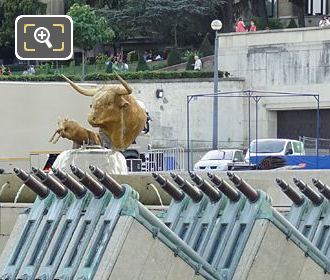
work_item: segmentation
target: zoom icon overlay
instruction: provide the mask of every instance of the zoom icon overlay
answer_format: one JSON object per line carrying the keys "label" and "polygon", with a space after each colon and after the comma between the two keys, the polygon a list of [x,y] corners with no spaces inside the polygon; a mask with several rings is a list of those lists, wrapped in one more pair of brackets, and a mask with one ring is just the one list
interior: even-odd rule
{"label": "zoom icon overlay", "polygon": [[23,15],[16,18],[15,25],[15,53],[17,58],[21,60],[67,60],[71,58],[73,53],[73,26],[71,17],[67,16],[39,16]]}

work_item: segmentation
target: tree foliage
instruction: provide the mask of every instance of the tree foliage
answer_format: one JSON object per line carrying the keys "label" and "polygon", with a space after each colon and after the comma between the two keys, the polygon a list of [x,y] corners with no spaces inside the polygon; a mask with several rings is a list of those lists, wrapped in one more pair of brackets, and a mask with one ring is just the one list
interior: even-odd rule
{"label": "tree foliage", "polygon": [[41,3],[37,0],[1,0],[0,3],[0,47],[13,47],[15,38],[15,19],[20,15],[27,15],[44,14],[48,5]]}
{"label": "tree foliage", "polygon": [[200,46],[199,51],[202,55],[203,56],[208,56],[213,54],[214,53],[214,49],[210,42],[208,35],[210,34],[206,34]]}
{"label": "tree foliage", "polygon": [[124,38],[130,36],[147,36],[155,38],[160,38],[172,43],[175,46],[186,43],[186,38],[200,36],[200,37],[208,31],[210,27],[211,18],[214,18],[215,6],[220,5],[225,0],[211,0],[207,1],[197,0],[126,0],[122,5],[114,9],[104,8],[97,11],[102,15],[106,16],[111,25],[115,27],[116,34],[120,38]]}
{"label": "tree foliage", "polygon": [[89,5],[83,5],[75,4],[69,9],[68,15],[72,17],[74,30],[73,34],[74,40],[74,45],[86,51],[92,49],[96,44],[101,43],[110,43],[114,36],[114,31],[109,27],[105,18],[97,16],[93,10],[91,9]]}
{"label": "tree foliage", "polygon": [[288,0],[293,3],[296,11],[296,13],[298,17],[298,23],[299,27],[305,27],[305,6],[306,0]]}
{"label": "tree foliage", "polygon": [[240,17],[242,17],[245,19],[249,20],[254,18],[257,17],[263,20],[264,23],[267,27],[268,23],[268,17],[267,12],[266,1],[264,0],[242,0],[238,1],[234,6],[234,16],[236,20]]}
{"label": "tree foliage", "polygon": [[180,52],[176,49],[178,48],[173,48],[169,53],[167,61],[168,66],[175,65],[181,63],[181,57]]}

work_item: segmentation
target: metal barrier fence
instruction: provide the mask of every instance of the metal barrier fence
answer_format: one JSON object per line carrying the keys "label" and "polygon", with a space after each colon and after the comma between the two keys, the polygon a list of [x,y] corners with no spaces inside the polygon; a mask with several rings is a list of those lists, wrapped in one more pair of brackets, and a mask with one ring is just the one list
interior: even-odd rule
{"label": "metal barrier fence", "polygon": [[304,136],[300,136],[299,139],[300,142],[301,140],[304,144],[305,151],[306,155],[316,155],[317,153],[317,143],[319,147],[319,154],[322,155],[330,155],[330,139],[320,138],[319,139],[318,144],[317,142],[317,138],[310,137]]}
{"label": "metal barrier fence", "polygon": [[142,171],[148,172],[153,171],[165,171],[184,170],[185,166],[184,163],[185,161],[184,148],[167,148],[163,149],[151,149],[145,153],[145,162],[142,163]]}

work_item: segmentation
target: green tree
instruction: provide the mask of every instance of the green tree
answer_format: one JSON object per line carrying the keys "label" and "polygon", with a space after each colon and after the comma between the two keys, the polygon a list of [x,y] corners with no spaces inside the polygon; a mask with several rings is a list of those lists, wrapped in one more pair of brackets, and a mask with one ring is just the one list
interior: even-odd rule
{"label": "green tree", "polygon": [[70,7],[74,5],[75,4],[83,5],[87,4],[86,1],[87,0],[64,0],[64,9],[66,12],[69,11]]}
{"label": "green tree", "polygon": [[105,43],[110,43],[114,36],[114,32],[108,25],[105,18],[97,16],[90,6],[84,5],[74,4],[70,9],[67,14],[72,17],[74,30],[73,29],[74,45],[82,49],[82,79],[85,75],[85,52],[94,48],[96,44]]}
{"label": "green tree", "polygon": [[[211,0],[207,1],[193,0],[126,0],[126,2],[116,9],[108,9],[106,8],[99,10],[100,14],[106,16],[111,25],[116,27],[116,32],[118,37],[123,38],[130,36],[138,36],[136,35],[149,36],[158,39],[160,38],[166,41],[172,41],[173,45],[177,46],[188,36],[192,37],[199,36],[206,33],[210,28],[210,16],[214,17],[214,6],[223,4],[225,0]],[[205,25],[207,29],[205,31]]]}
{"label": "green tree", "polygon": [[167,60],[167,62],[168,66],[175,65],[181,63],[181,57],[179,51],[178,52],[177,48],[173,48],[169,53]]}
{"label": "green tree", "polygon": [[298,27],[294,19],[292,17],[287,27],[288,28],[297,28]]}
{"label": "green tree", "polygon": [[238,19],[239,17],[243,17],[245,19],[249,20],[256,17],[260,18],[265,26],[268,26],[268,18],[266,2],[268,2],[264,0],[242,0],[235,4],[234,10],[235,18]]}
{"label": "green tree", "polygon": [[209,38],[208,37],[209,34],[206,34],[203,40],[201,46],[200,44],[199,52],[200,52],[202,56],[208,56],[213,54],[214,53],[214,49],[210,42]]}
{"label": "green tree", "polygon": [[13,48],[14,44],[15,36],[15,20],[19,15],[23,15],[25,14],[29,15],[44,14],[48,5],[41,3],[37,0],[0,0],[0,47],[6,47]]}

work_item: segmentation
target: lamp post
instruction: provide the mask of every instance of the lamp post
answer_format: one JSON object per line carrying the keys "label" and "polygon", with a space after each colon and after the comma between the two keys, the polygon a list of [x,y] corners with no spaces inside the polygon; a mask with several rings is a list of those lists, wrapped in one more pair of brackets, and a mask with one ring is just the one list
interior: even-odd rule
{"label": "lamp post", "polygon": [[[218,60],[219,38],[219,31],[220,31],[222,27],[222,23],[221,21],[216,19],[212,21],[211,26],[212,30],[216,31],[215,32],[214,56],[214,94],[216,95],[218,92]],[[213,130],[212,143],[212,147],[214,150],[218,148],[218,100],[217,96],[213,96]]]}

